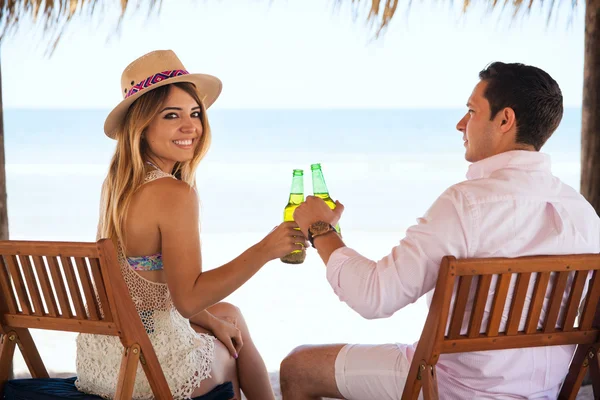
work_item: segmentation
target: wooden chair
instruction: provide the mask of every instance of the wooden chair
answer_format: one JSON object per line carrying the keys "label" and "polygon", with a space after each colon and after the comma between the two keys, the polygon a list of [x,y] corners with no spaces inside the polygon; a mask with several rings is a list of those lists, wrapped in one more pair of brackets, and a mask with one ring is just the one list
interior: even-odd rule
{"label": "wooden chair", "polygon": [[[513,258],[473,259],[458,260],[453,257],[445,257],[442,262],[429,313],[411,365],[402,400],[417,399],[422,388],[424,400],[439,399],[435,367],[440,354],[574,344],[578,345],[567,376],[560,391],[559,399],[575,399],[588,367],[592,378],[595,399],[600,399],[600,255],[594,254],[581,255],[541,256]],[[512,279],[516,283],[505,328],[500,332],[501,319]],[[487,326],[481,327],[490,288],[495,289]],[[543,301],[550,283],[551,295],[541,329],[538,329]],[[472,283],[477,286],[471,312],[463,322]],[[528,310],[523,309],[530,280],[536,281]],[[567,289],[569,293],[565,314],[558,320],[561,301]],[[523,330],[519,330],[520,318],[525,310],[526,314],[526,322]],[[586,296],[582,296],[586,281],[591,274]],[[456,285],[456,297],[451,311],[451,301]],[[461,332],[464,322],[469,324],[466,332]],[[497,276],[493,286],[493,275]],[[583,309],[579,315],[580,303]]]}
{"label": "wooden chair", "polygon": [[115,399],[131,399],[137,367],[140,361],[156,398],[173,399],[151,343],[130,297],[121,273],[113,243],[108,240],[101,240],[95,243],[0,241],[0,399],[17,344],[33,378],[48,378],[47,373],[28,328],[45,329],[119,336],[124,348]]}

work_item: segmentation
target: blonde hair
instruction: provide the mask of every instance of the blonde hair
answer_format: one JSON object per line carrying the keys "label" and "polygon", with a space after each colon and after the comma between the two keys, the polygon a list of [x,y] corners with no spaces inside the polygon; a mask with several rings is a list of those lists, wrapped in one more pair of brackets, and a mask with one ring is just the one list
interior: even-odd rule
{"label": "blonde hair", "polygon": [[125,249],[124,225],[129,205],[136,190],[143,184],[146,173],[146,165],[143,158],[148,144],[142,139],[142,135],[153,120],[159,113],[172,87],[177,86],[193,97],[201,108],[201,118],[203,131],[192,159],[188,161],[176,163],[172,172],[179,179],[195,188],[195,173],[198,165],[210,147],[211,135],[205,107],[194,85],[190,83],[185,82],[162,86],[143,95],[131,105],[122,123],[116,132],[117,147],[110,163],[109,171],[103,185],[102,190],[98,231],[98,238],[109,238],[121,244]]}

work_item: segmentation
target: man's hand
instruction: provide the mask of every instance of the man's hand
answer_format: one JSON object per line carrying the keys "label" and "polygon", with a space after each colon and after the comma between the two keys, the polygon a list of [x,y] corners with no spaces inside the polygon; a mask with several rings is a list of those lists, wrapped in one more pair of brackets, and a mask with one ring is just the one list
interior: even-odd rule
{"label": "man's hand", "polygon": [[241,331],[237,328],[235,319],[228,317],[221,318],[216,316],[212,328],[212,332],[216,338],[224,344],[228,349],[233,357],[237,359],[239,352],[243,345]]}
{"label": "man's hand", "polygon": [[296,208],[293,216],[295,221],[298,225],[305,236],[308,237],[308,229],[311,224],[318,221],[323,221],[335,226],[338,222],[344,210],[344,206],[338,201],[335,202],[336,206],[334,210],[330,209],[323,199],[315,196],[307,196],[305,201]]}

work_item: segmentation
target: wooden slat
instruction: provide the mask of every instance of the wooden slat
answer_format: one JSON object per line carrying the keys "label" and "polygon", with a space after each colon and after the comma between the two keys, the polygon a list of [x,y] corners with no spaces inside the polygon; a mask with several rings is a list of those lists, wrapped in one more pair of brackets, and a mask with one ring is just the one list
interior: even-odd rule
{"label": "wooden slat", "polygon": [[499,332],[499,328],[501,321],[505,304],[510,283],[513,274],[501,274],[496,285],[492,308],[487,331],[487,335],[491,337],[497,336]]}
{"label": "wooden slat", "polygon": [[56,257],[66,255],[76,257],[98,257],[98,251],[96,243],[92,242],[81,243],[75,242],[51,242],[0,240],[0,254],[7,255],[27,254],[34,256],[47,256]]}
{"label": "wooden slat", "polygon": [[18,302],[23,313],[28,315],[31,314],[31,305],[28,297],[26,291],[25,285],[22,279],[19,267],[16,260],[15,256],[9,256],[11,255],[5,257],[5,261],[8,266],[18,299]]}
{"label": "wooden slat", "polygon": [[550,276],[550,272],[538,272],[532,299],[529,310],[525,328],[525,332],[530,334],[535,332],[537,329],[545,295]]}
{"label": "wooden slat", "polygon": [[96,298],[94,294],[91,281],[90,276],[85,260],[80,257],[75,258],[75,262],[83,291],[86,302],[88,312],[90,320],[99,320],[99,314],[98,309],[96,303]]}
{"label": "wooden slat", "polygon": [[589,271],[576,271],[576,273],[566,306],[566,312],[564,320],[562,324],[562,330],[566,332],[573,331],[574,329],[574,323],[578,314],[579,306],[581,303],[583,290],[585,285],[586,280],[589,274]]}
{"label": "wooden slat", "polygon": [[528,272],[529,273],[521,273],[517,275],[517,279],[511,305],[509,312],[507,327],[506,331],[507,335],[513,335],[517,333],[522,315],[526,297],[530,280],[532,273]]}
{"label": "wooden slat", "polygon": [[500,274],[507,273],[516,273],[536,271],[548,272],[551,271],[563,271],[586,270],[600,269],[600,259],[597,254],[583,254],[579,255],[543,256],[531,256],[508,259],[502,258],[489,258],[477,259],[477,258],[458,260],[456,267],[457,275]]}
{"label": "wooden slat", "polygon": [[440,267],[440,271],[446,271],[447,277],[443,282],[445,286],[442,297],[440,308],[440,314],[438,318],[438,323],[433,336],[434,343],[430,357],[425,360],[432,365],[436,363],[440,354],[441,344],[443,342],[446,332],[450,311],[450,305],[457,277],[456,276],[450,259],[445,257],[442,260]]}
{"label": "wooden slat", "polygon": [[37,273],[39,283],[41,287],[45,302],[48,313],[48,315],[52,316],[56,316],[59,314],[58,311],[55,298],[53,293],[51,284],[48,275],[47,270],[45,267],[44,260],[39,256],[32,256],[33,263]]}
{"label": "wooden slat", "polygon": [[555,277],[551,296],[545,319],[544,318],[543,331],[547,333],[555,332],[557,320],[565,290],[568,278],[571,272],[561,271]]}
{"label": "wooden slat", "polygon": [[530,334],[520,333],[516,335],[508,336],[502,333],[497,336],[492,338],[482,335],[476,338],[463,338],[452,340],[445,340],[442,347],[442,353],[452,353],[506,349],[573,344],[590,344],[595,342],[600,331],[598,330],[583,332],[578,331],[570,332],[556,332],[548,334],[542,332]]}
{"label": "wooden slat", "polygon": [[99,299],[100,299],[99,310],[102,309],[102,316],[104,321],[113,321],[112,313],[108,304],[108,300],[100,266],[99,259],[95,258],[90,258],[89,260],[93,278],[95,286]]}
{"label": "wooden slat", "polygon": [[66,319],[51,317],[43,317],[23,315],[5,315],[5,326],[21,328],[29,328],[55,330],[98,334],[107,335],[118,335],[119,331],[114,323],[110,322],[72,319]]}
{"label": "wooden slat", "polygon": [[12,314],[18,313],[18,308],[8,273],[7,268],[4,262],[4,258],[0,254],[0,287],[2,291],[3,295],[2,297],[6,303],[8,310]]}
{"label": "wooden slat", "polygon": [[484,313],[488,295],[492,276],[490,275],[480,275],[474,303],[469,325],[468,334],[470,338],[478,336],[480,332]]}
{"label": "wooden slat", "polygon": [[600,270],[598,270],[593,272],[593,274],[588,290],[586,297],[585,304],[582,314],[581,318],[580,329],[587,330],[585,329],[590,329],[596,313],[598,302],[600,298]]}
{"label": "wooden slat", "polygon": [[[114,290],[115,282],[118,287],[119,277],[122,277],[121,269],[116,251],[116,245],[109,239],[102,239],[98,241],[98,257],[100,269],[102,275],[108,301],[108,306],[103,308],[110,308],[110,311],[105,311],[111,313],[113,321],[121,330],[122,328],[120,321],[127,321],[127,319],[121,315],[121,308],[116,306],[117,299],[119,298],[119,290]],[[129,292],[123,279],[122,283]],[[133,344],[132,342],[127,345]]]}
{"label": "wooden slat", "polygon": [[61,310],[61,318],[72,318],[73,314],[69,304],[64,281],[62,276],[60,272],[60,267],[58,262],[55,257],[47,257],[47,260],[53,283],[59,303]]}
{"label": "wooden slat", "polygon": [[70,297],[75,309],[75,318],[85,320],[83,319],[87,319],[84,306],[79,288],[75,274],[74,267],[70,258],[61,256],[60,258],[64,273],[68,284]]}
{"label": "wooden slat", "polygon": [[454,308],[448,334],[449,338],[459,338],[463,322],[471,284],[474,276],[463,276],[460,277],[455,299]]}
{"label": "wooden slat", "polygon": [[28,256],[24,255],[18,256],[17,254],[16,258],[20,261],[25,278],[29,295],[33,303],[33,315],[41,316],[45,314],[39,290],[35,276]]}

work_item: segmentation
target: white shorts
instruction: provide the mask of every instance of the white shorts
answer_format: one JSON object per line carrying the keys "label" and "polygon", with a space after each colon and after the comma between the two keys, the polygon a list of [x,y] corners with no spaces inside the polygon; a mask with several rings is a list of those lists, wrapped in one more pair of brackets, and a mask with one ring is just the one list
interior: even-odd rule
{"label": "white shorts", "polygon": [[344,346],[339,353],[335,362],[335,376],[338,389],[347,400],[395,400],[400,399],[405,385],[410,366],[416,347],[416,345],[396,344],[370,345],[357,345],[349,344]]}

